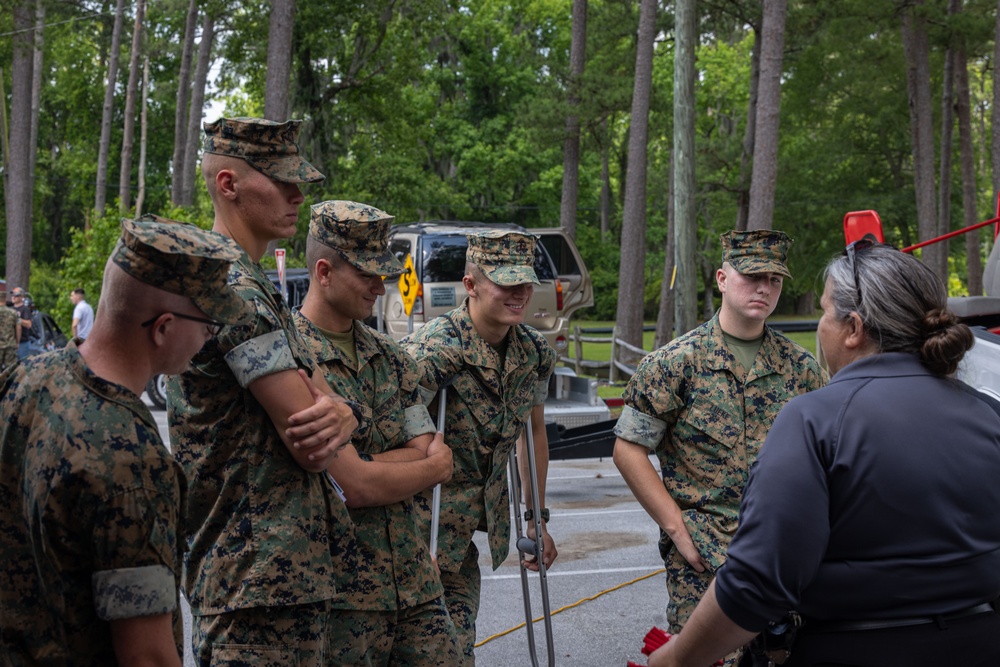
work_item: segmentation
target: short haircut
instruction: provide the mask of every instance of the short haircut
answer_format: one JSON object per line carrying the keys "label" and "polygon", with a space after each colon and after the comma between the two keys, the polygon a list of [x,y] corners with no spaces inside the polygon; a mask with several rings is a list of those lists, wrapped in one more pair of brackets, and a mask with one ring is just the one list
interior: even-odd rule
{"label": "short haircut", "polygon": [[332,268],[338,268],[341,262],[347,262],[342,256],[339,251],[319,241],[311,236],[307,236],[305,258],[310,277],[314,277],[316,263],[321,259],[329,262]]}
{"label": "short haircut", "polygon": [[80,295],[81,297],[85,297],[85,290],[82,288],[77,288],[71,291],[73,292],[71,293]]}

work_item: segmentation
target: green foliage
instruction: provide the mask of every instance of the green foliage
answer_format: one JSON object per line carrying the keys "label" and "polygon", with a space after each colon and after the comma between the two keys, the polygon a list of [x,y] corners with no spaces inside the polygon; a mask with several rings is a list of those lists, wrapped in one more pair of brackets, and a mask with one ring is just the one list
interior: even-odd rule
{"label": "green foliage", "polygon": [[31,273],[31,286],[30,293],[35,302],[36,308],[50,314],[64,332],[70,331],[69,326],[71,322],[72,306],[69,296],[69,291],[64,291],[57,265],[45,264],[32,260],[30,269]]}
{"label": "green foliage", "polygon": [[[68,301],[70,292],[77,288],[83,288],[86,292],[88,301],[96,310],[100,298],[104,269],[114,247],[121,234],[120,217],[109,214],[95,217],[89,230],[72,230],[71,235],[71,243],[60,263],[59,298]],[[64,330],[69,331],[67,320]],[[64,321],[57,318],[61,327]]]}
{"label": "green foliage", "polygon": [[600,320],[614,319],[617,310],[618,288],[619,247],[617,242],[610,239],[602,239],[599,230],[591,226],[578,227],[576,242],[579,250],[587,263],[593,282],[595,305],[575,315],[575,319]]}
{"label": "green foliage", "polygon": [[[585,72],[577,82],[569,77],[572,0],[297,0],[294,31],[290,115],[305,119],[301,148],[327,176],[326,182],[306,187],[299,234],[284,243],[290,267],[302,263],[308,204],[332,197],[370,202],[406,222],[438,218],[517,222],[530,227],[557,225],[561,198],[566,117],[571,110],[581,125],[577,236],[594,278],[597,303],[587,317],[613,317],[617,300],[618,251],[639,5],[627,0],[589,0]],[[890,242],[904,246],[916,240],[911,141],[899,4],[896,0],[807,0],[788,5],[774,227],[794,237],[785,301],[819,289],[818,278],[827,259],[842,248],[841,221],[849,210],[877,209]],[[69,272],[47,308],[57,313],[67,309],[63,287],[82,280],[98,286],[103,262],[100,234],[117,232],[117,214],[102,218],[93,212],[99,132],[108,57],[129,61],[131,16],[126,17],[121,53],[109,54],[113,16],[104,0],[81,0],[75,3],[47,3],[33,222],[33,279],[48,284],[57,265]],[[751,57],[763,3],[700,3],[696,99],[696,196],[701,260],[716,263],[719,234],[735,225],[741,196],[749,188],[749,171],[744,154]],[[148,5],[145,48],[151,67],[145,210],[209,227],[213,209],[199,181],[191,209],[172,209],[169,202],[174,116],[186,1],[166,0]],[[214,0],[198,4],[216,17],[216,59],[207,102],[227,115],[260,115],[263,109],[270,3],[263,0],[224,5]],[[655,314],[662,274],[673,128],[673,17],[668,3],[659,15],[648,153],[646,315]],[[949,17],[944,0],[928,0],[922,9],[931,21],[932,80],[935,114],[940,114],[944,49],[963,40],[969,57],[977,166],[989,164],[995,2],[966,0],[962,14]],[[120,71],[115,93],[108,181],[109,200],[117,193],[126,72]],[[603,158],[609,162],[610,238],[599,238]],[[952,293],[965,289],[964,244],[952,242]],[[979,168],[981,220],[995,207],[989,169]],[[952,174],[952,228],[961,226],[960,172],[956,153]],[[0,64],[10,90],[11,40],[0,41]],[[10,12],[0,14],[0,33],[12,28]],[[573,91],[579,104],[567,104]]]}

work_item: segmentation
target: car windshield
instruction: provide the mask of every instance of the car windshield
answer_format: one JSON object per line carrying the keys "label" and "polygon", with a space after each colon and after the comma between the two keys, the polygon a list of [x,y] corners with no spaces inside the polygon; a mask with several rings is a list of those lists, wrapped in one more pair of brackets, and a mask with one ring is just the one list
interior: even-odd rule
{"label": "car windshield", "polygon": [[[463,235],[445,235],[437,236],[425,235],[423,242],[423,265],[421,281],[426,283],[455,282],[461,281],[465,271],[465,261],[467,246],[467,238]],[[542,244],[537,244],[535,254],[534,269],[539,280],[553,280],[555,277],[550,260],[545,254]]]}

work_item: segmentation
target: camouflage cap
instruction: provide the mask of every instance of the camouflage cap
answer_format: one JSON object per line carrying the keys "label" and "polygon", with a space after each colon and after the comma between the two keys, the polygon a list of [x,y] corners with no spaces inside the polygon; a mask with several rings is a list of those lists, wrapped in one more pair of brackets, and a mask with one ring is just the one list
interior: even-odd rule
{"label": "camouflage cap", "polygon": [[322,202],[311,206],[309,236],[321,243],[335,249],[350,263],[365,272],[388,277],[397,277],[404,272],[404,267],[389,250],[389,230],[394,217],[374,207],[356,202],[336,200]]}
{"label": "camouflage cap", "polygon": [[777,273],[789,279],[792,277],[786,265],[788,251],[794,241],[783,232],[771,230],[731,231],[721,235],[722,247],[722,261],[727,262],[741,274],[750,275],[768,272]]}
{"label": "camouflage cap", "polygon": [[301,156],[297,141],[301,121],[291,120],[282,123],[256,118],[221,118],[214,122],[204,124],[205,139],[203,147],[205,152],[243,159],[258,171],[279,182],[294,183],[315,182],[324,180],[325,176]]}
{"label": "camouflage cap", "polygon": [[242,251],[234,241],[218,233],[201,229],[191,224],[169,220],[155,216],[144,216],[137,220],[122,219],[122,234],[112,253],[112,261],[128,274],[141,281],[168,292],[188,297],[208,318],[229,324],[240,322],[248,312],[245,302],[228,284],[229,265],[241,256]]}
{"label": "camouflage cap", "polygon": [[510,286],[528,283],[540,284],[533,267],[537,237],[519,232],[496,230],[482,233],[468,234],[468,245],[466,260],[478,266],[491,281],[502,286]]}

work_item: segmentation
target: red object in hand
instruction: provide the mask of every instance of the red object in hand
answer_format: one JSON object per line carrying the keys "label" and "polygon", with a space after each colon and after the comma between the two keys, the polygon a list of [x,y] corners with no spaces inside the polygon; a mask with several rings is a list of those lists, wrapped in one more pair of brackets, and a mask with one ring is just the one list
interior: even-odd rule
{"label": "red object in hand", "polygon": [[644,639],[644,645],[641,652],[645,655],[649,656],[654,651],[662,646],[670,640],[671,636],[670,634],[654,626],[646,635]]}
{"label": "red object in hand", "polygon": [[[644,645],[641,651],[644,655],[648,656],[656,650],[665,644],[671,639],[672,635],[655,626],[644,636]],[[631,661],[627,663],[627,667],[643,667]],[[720,660],[712,664],[718,666],[724,665],[724,661]]]}

